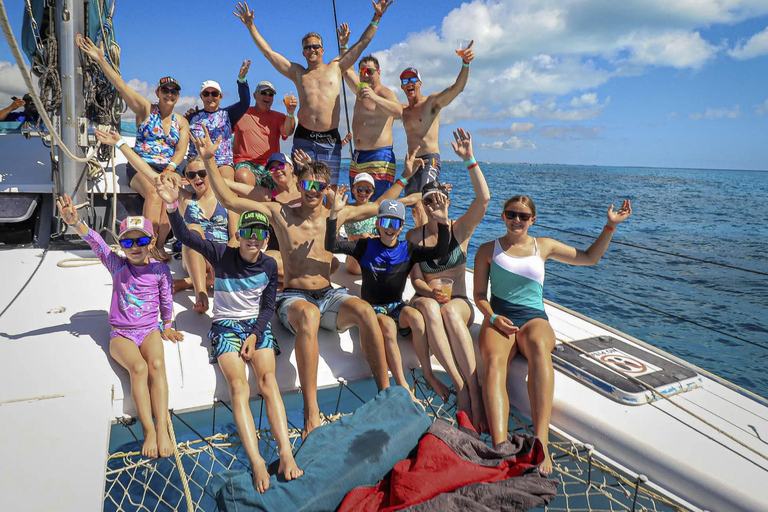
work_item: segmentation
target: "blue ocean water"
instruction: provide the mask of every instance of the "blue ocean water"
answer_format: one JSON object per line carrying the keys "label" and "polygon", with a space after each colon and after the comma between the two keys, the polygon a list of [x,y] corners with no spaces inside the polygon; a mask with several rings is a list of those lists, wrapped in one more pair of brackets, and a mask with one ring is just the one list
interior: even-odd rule
{"label": "blue ocean water", "polygon": [[[618,228],[613,240],[768,273],[768,172],[711,170],[489,163],[481,165],[493,197],[488,212],[469,243],[469,265],[473,267],[474,253],[481,243],[503,235],[505,228],[500,217],[503,201],[516,194],[527,194],[537,205],[537,221],[529,232],[536,237],[551,237],[585,250],[600,233],[610,204],[619,206],[625,197],[632,201],[633,215]],[[673,257],[613,243],[597,267],[579,267],[548,261],[544,296],[551,300],[668,351],[764,397],[768,397],[768,276]],[[468,172],[461,163],[444,162],[440,180],[453,184],[450,217],[456,219],[465,211],[474,196]],[[679,317],[675,318],[603,293],[604,291]],[[760,347],[684,321],[680,318],[742,338]],[[591,238],[559,232],[550,227],[587,235]]]}

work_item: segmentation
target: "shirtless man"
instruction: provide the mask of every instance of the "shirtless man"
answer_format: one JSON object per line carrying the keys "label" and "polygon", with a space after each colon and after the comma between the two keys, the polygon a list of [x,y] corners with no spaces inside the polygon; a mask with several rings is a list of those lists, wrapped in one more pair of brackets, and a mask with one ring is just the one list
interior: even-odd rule
{"label": "shirtless man", "polygon": [[[205,163],[213,189],[218,199],[228,210],[240,213],[249,210],[256,210],[267,216],[278,240],[283,263],[285,289],[278,295],[276,311],[282,324],[296,335],[295,344],[299,377],[304,398],[305,435],[320,426],[320,413],[317,401],[318,337],[319,328],[342,332],[356,325],[359,329],[361,348],[380,391],[389,386],[383,337],[373,310],[367,302],[346,293],[346,289],[334,289],[330,282],[332,254],[324,249],[325,225],[330,211],[322,205],[330,177],[330,170],[324,162],[314,162],[296,169],[302,204],[295,208],[275,202],[258,202],[237,196],[225,183],[212,159],[219,142],[213,143],[207,134],[203,137],[193,139]],[[357,221],[377,214],[379,204],[374,202],[366,205],[343,209],[338,215],[339,222]],[[396,198],[402,190],[401,181],[407,182],[407,174],[386,193]]]}
{"label": "shirtless man", "polygon": [[377,0],[373,2],[375,13],[373,19],[363,33],[359,41],[339,56],[326,65],[323,61],[324,52],[322,39],[317,33],[311,32],[302,38],[303,54],[306,60],[306,67],[300,64],[291,62],[282,55],[273,50],[254,25],[254,11],[249,8],[247,3],[239,3],[235,14],[248,29],[256,45],[277,71],[295,83],[299,96],[298,125],[294,135],[293,150],[300,149],[306,151],[313,160],[325,162],[331,169],[330,185],[335,188],[340,168],[342,140],[338,131],[340,112],[340,102],[339,98],[342,73],[351,67],[371,41],[377,29],[379,21],[393,0]]}
{"label": "shirtless man", "polygon": [[393,146],[392,125],[394,120],[402,117],[402,107],[393,91],[381,84],[379,62],[372,54],[362,58],[359,64],[359,77],[349,69],[344,76],[346,84],[358,95],[354,108],[353,127],[355,149],[350,166],[349,177],[351,186],[358,173],[367,173],[373,177],[375,184],[372,200],[377,199],[394,183],[396,162]]}
{"label": "shirtless man", "polygon": [[[470,63],[475,58],[472,48],[473,40],[464,52],[462,57],[462,66],[455,83],[442,91],[425,96],[421,92],[422,81],[418,71],[411,67],[404,70],[400,76],[402,89],[409,103],[403,105],[402,118],[407,138],[408,152],[419,146],[421,150],[420,158],[424,161],[424,166],[409,182],[405,190],[405,195],[420,191],[426,183],[437,180],[441,169],[438,138],[439,134],[439,120],[441,109],[450,104],[463,90],[468,80]],[[413,211],[416,226],[423,225],[427,220],[426,215],[417,203]]]}

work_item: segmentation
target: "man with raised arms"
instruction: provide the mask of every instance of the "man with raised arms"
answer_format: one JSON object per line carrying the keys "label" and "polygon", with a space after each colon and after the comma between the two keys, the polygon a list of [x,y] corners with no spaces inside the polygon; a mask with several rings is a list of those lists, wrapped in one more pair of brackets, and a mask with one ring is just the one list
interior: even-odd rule
{"label": "man with raised arms", "polygon": [[317,33],[311,32],[302,38],[303,54],[306,60],[306,66],[292,62],[272,49],[256,28],[254,22],[254,11],[250,9],[247,3],[238,3],[236,15],[248,29],[256,45],[277,71],[295,83],[299,96],[298,125],[295,133],[293,150],[300,149],[306,151],[313,160],[324,162],[331,168],[330,184],[335,187],[337,183],[340,166],[342,141],[338,129],[340,114],[340,103],[339,98],[342,72],[352,67],[373,38],[381,18],[393,0],[377,0],[373,2],[375,13],[373,19],[363,33],[359,41],[328,64],[323,63],[324,52],[322,39]]}
{"label": "man with raised arms", "polygon": [[[278,294],[276,311],[282,324],[294,334],[298,372],[304,399],[305,435],[320,425],[320,413],[317,401],[318,331],[320,327],[334,331],[344,331],[355,325],[359,328],[361,347],[380,391],[389,386],[383,337],[374,312],[370,305],[361,299],[347,294],[345,289],[334,289],[330,282],[332,254],[324,249],[326,219],[331,212],[322,205],[330,176],[330,170],[324,162],[312,162],[296,170],[301,196],[301,206],[294,207],[274,202],[258,202],[237,196],[222,178],[212,158],[220,141],[212,142],[206,133],[204,137],[193,139],[199,153],[203,157],[212,187],[221,204],[231,211],[239,213],[249,210],[256,210],[267,216],[278,240],[283,263],[285,289]],[[339,223],[364,219],[378,214],[379,202],[373,202],[366,205],[346,208],[338,214]],[[398,196],[402,190],[402,183],[406,183],[411,169],[387,193],[382,199]]]}
{"label": "man with raised arms", "polygon": [[[407,138],[407,144],[409,153],[420,145],[421,151],[420,157],[425,165],[410,181],[405,190],[406,195],[415,192],[420,192],[424,185],[439,178],[441,168],[439,148],[439,121],[441,109],[450,104],[463,90],[468,80],[470,63],[475,58],[472,48],[472,41],[462,53],[462,66],[455,83],[442,91],[425,96],[421,92],[422,81],[419,72],[413,67],[406,68],[400,75],[402,89],[409,103],[403,105],[402,119]],[[418,227],[427,221],[425,213],[417,207],[414,211],[414,220]]]}
{"label": "man with raised arms", "polygon": [[[355,104],[352,128],[355,149],[350,166],[349,177],[351,187],[357,174],[363,172],[371,175],[375,183],[375,189],[371,199],[376,200],[395,182],[396,161],[393,149],[392,127],[394,119],[401,119],[403,110],[395,93],[381,83],[379,60],[371,54],[362,58],[359,63],[359,76],[350,69],[344,73],[345,82],[358,96]],[[342,23],[339,38],[342,48],[346,46],[350,33],[347,25]]]}

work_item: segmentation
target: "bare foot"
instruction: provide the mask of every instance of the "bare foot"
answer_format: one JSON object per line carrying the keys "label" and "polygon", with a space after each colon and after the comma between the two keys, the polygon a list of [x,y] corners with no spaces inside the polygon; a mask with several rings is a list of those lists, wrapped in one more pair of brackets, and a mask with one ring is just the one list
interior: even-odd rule
{"label": "bare foot", "polygon": [[174,447],[167,430],[167,429],[158,429],[157,438],[158,455],[161,457],[168,457],[172,455],[174,451]]}
{"label": "bare foot", "polygon": [[253,472],[252,479],[254,489],[258,491],[260,494],[264,494],[265,491],[269,488],[270,482],[269,483],[270,476],[266,468],[265,462],[262,460],[261,462],[254,465],[253,464],[251,468]]}
{"label": "bare foot", "polygon": [[173,279],[173,293],[175,293],[189,289],[193,287],[191,279],[187,278],[180,279]]}
{"label": "bare foot", "polygon": [[316,428],[321,426],[322,424],[319,413],[309,414],[305,413],[305,422],[304,431],[302,434],[302,439],[306,439],[309,433]]}
{"label": "bare foot", "polygon": [[144,433],[145,440],[141,450],[142,456],[150,458],[158,458],[158,446],[156,433],[154,429]]}
{"label": "bare foot", "polygon": [[458,410],[465,412],[469,416],[471,421],[471,402],[469,392],[467,386],[465,386],[457,391],[457,398]]}
{"label": "bare foot", "polygon": [[278,472],[279,474],[283,474],[287,481],[293,480],[303,475],[304,471],[297,466],[292,453],[289,452],[285,454],[281,453],[279,457],[280,461]]}
{"label": "bare foot", "polygon": [[162,245],[156,245],[151,252],[151,256],[155,259],[159,261],[166,262],[170,260],[172,256],[167,253]]}
{"label": "bare foot", "polygon": [[199,292],[197,297],[197,301],[193,307],[193,310],[199,313],[207,313],[209,306],[209,300],[208,296],[206,292]]}
{"label": "bare foot", "polygon": [[430,386],[444,402],[447,402],[450,395],[450,389],[441,381],[433,374],[424,373],[424,376]]}
{"label": "bare foot", "polygon": [[539,472],[548,476],[552,475],[553,471],[553,463],[550,456],[548,448],[545,444],[543,448],[545,456],[544,460],[540,464],[538,468]]}
{"label": "bare foot", "polygon": [[471,412],[472,410],[471,420],[474,427],[478,433],[488,432],[489,430],[485,413],[483,399],[481,394],[477,393],[474,394],[470,393],[471,397]]}

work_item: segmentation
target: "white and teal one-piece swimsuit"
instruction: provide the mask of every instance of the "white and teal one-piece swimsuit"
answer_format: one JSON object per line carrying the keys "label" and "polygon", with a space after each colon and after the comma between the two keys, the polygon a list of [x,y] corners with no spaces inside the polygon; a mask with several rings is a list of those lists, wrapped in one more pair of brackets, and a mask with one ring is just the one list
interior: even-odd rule
{"label": "white and teal one-piece swimsuit", "polygon": [[543,287],[545,275],[545,261],[540,257],[536,238],[534,238],[534,246],[535,250],[533,255],[520,257],[511,256],[503,251],[498,239],[494,242],[494,251],[490,269],[491,298],[490,303],[494,313],[506,317],[517,327],[521,327],[527,322],[535,318],[549,319],[544,310],[543,295]]}

